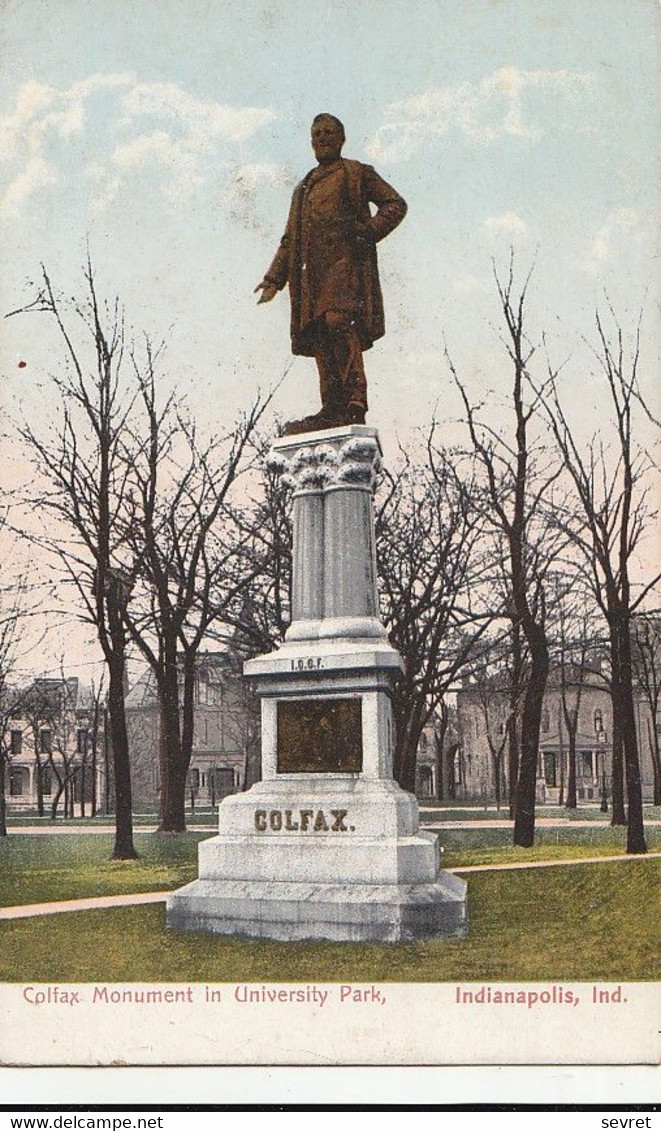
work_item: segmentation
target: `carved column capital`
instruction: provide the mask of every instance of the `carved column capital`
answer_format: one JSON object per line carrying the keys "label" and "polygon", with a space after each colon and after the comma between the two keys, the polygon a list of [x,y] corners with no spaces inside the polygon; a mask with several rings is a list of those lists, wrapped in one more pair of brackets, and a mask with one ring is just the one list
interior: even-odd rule
{"label": "carved column capital", "polygon": [[376,434],[356,434],[352,431],[338,429],[321,436],[315,441],[285,438],[275,443],[269,455],[268,466],[280,474],[284,483],[292,487],[294,493],[309,492],[321,492],[341,488],[357,488],[373,492],[381,465],[381,450]]}

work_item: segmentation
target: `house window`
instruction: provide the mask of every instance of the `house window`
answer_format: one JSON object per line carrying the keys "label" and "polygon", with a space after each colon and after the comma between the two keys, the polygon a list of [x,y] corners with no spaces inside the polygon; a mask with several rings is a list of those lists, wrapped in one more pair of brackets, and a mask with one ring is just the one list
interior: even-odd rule
{"label": "house window", "polygon": [[197,700],[198,704],[203,705],[208,705],[210,700],[209,694],[208,677],[208,673],[205,669],[201,669],[198,673],[196,682]]}
{"label": "house window", "polygon": [[50,796],[52,789],[52,781],[50,769],[44,768],[41,773],[42,785],[42,794],[45,796]]}
{"label": "house window", "polygon": [[556,776],[556,755],[554,751],[545,751],[543,755],[544,771],[544,779],[547,786],[556,787],[557,783]]}
{"label": "house window", "polygon": [[12,768],[10,771],[10,797],[20,797],[23,793],[23,772],[22,768]]}
{"label": "house window", "polygon": [[581,754],[582,776],[585,779],[592,779],[593,775],[593,763],[592,752],[588,751],[583,751]]}
{"label": "house window", "polygon": [[542,711],[541,728],[543,732],[548,733],[550,726],[550,717],[548,708],[544,708]]}
{"label": "house window", "polygon": [[594,714],[594,727],[595,733],[599,734],[603,732],[603,715],[601,709],[595,709]]}
{"label": "house window", "polygon": [[11,730],[11,755],[14,756],[20,755],[22,751],[22,730]]}
{"label": "house window", "polygon": [[87,747],[88,733],[87,729],[79,729],[77,733],[77,751],[78,755],[85,756],[87,752]]}
{"label": "house window", "polygon": [[39,747],[40,753],[48,755],[52,753],[52,733],[50,729],[42,729],[39,734]]}
{"label": "house window", "polygon": [[189,776],[190,788],[197,790],[200,785],[200,771],[196,768],[190,769]]}

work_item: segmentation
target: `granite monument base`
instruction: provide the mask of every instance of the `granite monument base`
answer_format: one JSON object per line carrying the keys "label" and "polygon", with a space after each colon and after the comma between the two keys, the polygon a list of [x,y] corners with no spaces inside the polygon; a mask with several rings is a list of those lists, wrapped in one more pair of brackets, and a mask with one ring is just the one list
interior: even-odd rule
{"label": "granite monument base", "polygon": [[419,831],[417,801],[392,782],[336,777],[332,780],[298,776],[296,781],[263,781],[245,793],[225,799],[220,808],[220,834],[199,844],[199,879],[168,897],[167,923],[175,929],[290,940],[317,939],[372,942],[396,942],[431,937],[463,936],[467,929],[465,881],[440,870],[440,851],[436,835]]}

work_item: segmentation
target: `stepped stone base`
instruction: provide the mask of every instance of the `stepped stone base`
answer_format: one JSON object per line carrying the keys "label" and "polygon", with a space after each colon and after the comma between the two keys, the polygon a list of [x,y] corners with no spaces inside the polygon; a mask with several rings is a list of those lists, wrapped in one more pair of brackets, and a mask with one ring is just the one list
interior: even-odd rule
{"label": "stepped stone base", "polygon": [[168,926],[181,930],[261,937],[284,941],[318,939],[361,942],[405,942],[423,938],[465,936],[467,931],[465,882],[446,873],[436,883],[421,885],[315,884],[283,882],[254,882],[198,880],[181,889],[168,900]]}
{"label": "stepped stone base", "polygon": [[176,929],[283,939],[316,939],[393,942],[432,937],[462,936],[467,932],[466,882],[441,870],[437,835],[419,831],[417,801],[391,781],[367,780],[358,775],[336,775],[333,779],[299,775],[297,779],[260,782],[248,792],[225,799],[220,808],[220,834],[199,845],[199,879],[169,896],[167,904],[167,925]]}

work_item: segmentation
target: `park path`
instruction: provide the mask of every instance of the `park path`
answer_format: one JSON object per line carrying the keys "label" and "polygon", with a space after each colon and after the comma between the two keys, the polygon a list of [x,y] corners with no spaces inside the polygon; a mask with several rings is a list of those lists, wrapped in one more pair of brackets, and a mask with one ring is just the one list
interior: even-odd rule
{"label": "park path", "polygon": [[45,903],[13,906],[0,908],[0,920],[25,918],[62,913],[64,912],[92,910],[164,902],[169,892],[157,891],[155,892],[133,893],[92,897],[60,901],[51,901]]}
{"label": "park path", "polygon": [[[171,891],[156,891],[154,892],[121,894],[28,905],[20,905],[0,908],[0,920],[14,920],[60,913],[122,907],[165,902]],[[475,865],[444,869],[450,873],[463,874],[475,872],[492,871],[519,870],[589,864],[640,861],[661,858],[661,851],[640,856],[619,855],[615,856],[589,857],[567,860],[529,861],[507,863]]]}

